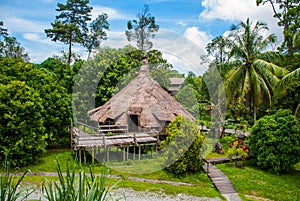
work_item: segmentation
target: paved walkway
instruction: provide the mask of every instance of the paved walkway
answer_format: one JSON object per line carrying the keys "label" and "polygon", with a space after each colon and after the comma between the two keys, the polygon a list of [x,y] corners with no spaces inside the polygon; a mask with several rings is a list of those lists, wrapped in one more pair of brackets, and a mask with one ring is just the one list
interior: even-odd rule
{"label": "paved walkway", "polygon": [[[223,196],[229,201],[242,201],[242,199],[238,196],[237,192],[234,187],[231,183],[226,175],[211,163],[205,163],[205,165],[203,167],[209,177],[215,186],[216,188],[221,194]],[[216,160],[219,161],[221,160]]]}

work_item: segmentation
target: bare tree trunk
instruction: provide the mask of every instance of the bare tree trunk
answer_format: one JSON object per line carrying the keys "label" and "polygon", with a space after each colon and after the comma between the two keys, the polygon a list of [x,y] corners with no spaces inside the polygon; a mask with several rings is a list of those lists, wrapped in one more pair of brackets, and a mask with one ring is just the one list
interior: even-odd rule
{"label": "bare tree trunk", "polygon": [[255,102],[254,101],[253,110],[254,124],[256,123],[257,116],[256,112],[257,114],[257,110]]}
{"label": "bare tree trunk", "polygon": [[70,32],[70,36],[69,47],[68,63],[70,66],[71,64],[72,50],[72,32]]}

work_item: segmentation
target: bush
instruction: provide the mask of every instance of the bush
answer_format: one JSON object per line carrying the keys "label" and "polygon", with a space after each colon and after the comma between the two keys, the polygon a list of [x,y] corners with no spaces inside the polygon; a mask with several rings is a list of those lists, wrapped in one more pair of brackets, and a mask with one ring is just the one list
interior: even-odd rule
{"label": "bush", "polygon": [[202,149],[202,145],[205,137],[200,131],[196,124],[191,121],[187,118],[182,116],[177,116],[168,126],[167,131],[168,135],[165,141],[162,142],[162,148],[166,148],[165,153],[165,165],[167,165],[166,170],[178,175],[189,172],[196,172],[202,169],[203,163],[200,156]]}
{"label": "bush", "polygon": [[39,156],[45,152],[44,135],[44,130],[42,118],[43,107],[42,106],[42,101],[37,92],[32,88],[26,85],[25,82],[17,81],[12,81],[5,85],[0,84],[0,161],[5,161],[6,156],[9,156],[12,167],[30,165],[28,164],[36,163]]}
{"label": "bush", "polygon": [[104,169],[101,176],[96,176],[91,166],[90,169],[90,176],[87,176],[83,167],[81,166],[79,169],[78,177],[76,171],[77,167],[75,163],[70,168],[67,163],[65,177],[62,171],[61,166],[56,159],[56,166],[58,177],[58,181],[54,180],[50,181],[46,179],[44,183],[42,183],[42,191],[44,192],[46,200],[51,201],[93,201],[95,200],[100,201],[105,200],[109,200],[111,191],[118,184],[116,183],[110,187],[108,183],[107,184],[108,170]]}
{"label": "bush", "polygon": [[252,129],[251,134],[249,138],[249,147],[252,154],[255,158],[258,166],[263,169],[269,170],[275,173],[283,172],[287,172],[293,168],[293,165],[300,161],[300,141],[299,128],[296,124],[295,118],[290,110],[279,110],[273,115],[266,116],[258,120]]}

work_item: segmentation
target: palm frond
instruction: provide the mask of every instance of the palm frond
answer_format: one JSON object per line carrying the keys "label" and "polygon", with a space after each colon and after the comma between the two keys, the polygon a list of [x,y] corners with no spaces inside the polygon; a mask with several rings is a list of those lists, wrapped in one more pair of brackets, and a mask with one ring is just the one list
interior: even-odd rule
{"label": "palm frond", "polygon": [[240,66],[235,70],[230,71],[224,84],[225,86],[226,93],[227,99],[227,101],[229,101],[238,94],[240,93],[240,83],[242,83],[244,78],[245,78],[245,69],[242,67],[244,66]]}
{"label": "palm frond", "polygon": [[291,86],[297,84],[299,85],[300,83],[300,67],[295,70],[291,72],[284,76],[280,82],[278,84],[275,89],[276,94],[280,96],[284,95],[285,94],[287,89]]}

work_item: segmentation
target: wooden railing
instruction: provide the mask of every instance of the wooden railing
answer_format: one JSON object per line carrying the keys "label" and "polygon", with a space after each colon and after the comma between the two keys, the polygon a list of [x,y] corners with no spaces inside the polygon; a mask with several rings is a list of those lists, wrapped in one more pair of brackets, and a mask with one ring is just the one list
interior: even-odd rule
{"label": "wooden railing", "polygon": [[128,126],[126,125],[100,125],[98,129],[99,129],[99,133],[110,133],[114,134],[115,133],[127,133],[128,131]]}

